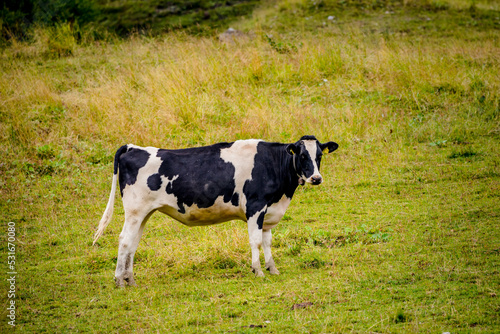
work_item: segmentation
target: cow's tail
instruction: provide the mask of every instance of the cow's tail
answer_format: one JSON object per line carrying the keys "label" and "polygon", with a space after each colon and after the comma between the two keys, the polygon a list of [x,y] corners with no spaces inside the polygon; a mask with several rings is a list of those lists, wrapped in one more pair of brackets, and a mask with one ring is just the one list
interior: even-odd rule
{"label": "cow's tail", "polygon": [[111,190],[106,208],[102,217],[99,223],[98,228],[94,235],[93,245],[95,244],[106,228],[109,224],[111,220],[113,213],[114,207],[115,195],[116,191],[120,156],[127,151],[129,145],[124,145],[118,149],[115,155],[114,162],[114,172],[112,180],[112,185]]}

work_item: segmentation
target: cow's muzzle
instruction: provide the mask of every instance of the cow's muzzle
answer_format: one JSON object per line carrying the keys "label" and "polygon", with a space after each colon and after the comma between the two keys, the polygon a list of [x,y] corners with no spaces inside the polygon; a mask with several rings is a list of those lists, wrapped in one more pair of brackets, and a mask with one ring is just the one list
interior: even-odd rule
{"label": "cow's muzzle", "polygon": [[322,178],[320,175],[313,175],[310,179],[310,183],[313,185],[317,185],[321,184],[323,179]]}

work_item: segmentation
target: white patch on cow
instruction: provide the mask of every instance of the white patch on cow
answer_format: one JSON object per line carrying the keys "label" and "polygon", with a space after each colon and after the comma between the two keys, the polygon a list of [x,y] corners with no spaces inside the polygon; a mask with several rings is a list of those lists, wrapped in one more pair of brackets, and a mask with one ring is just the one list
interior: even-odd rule
{"label": "white patch on cow", "polygon": [[260,263],[259,258],[259,249],[262,245],[263,239],[263,230],[258,228],[258,219],[262,212],[265,212],[267,208],[265,207],[260,211],[256,212],[253,216],[248,218],[248,224],[249,240],[251,249],[252,257],[252,269],[257,277],[263,277],[264,273],[262,272]]}
{"label": "white patch on cow", "polygon": [[264,224],[263,229],[267,230],[271,229],[277,225],[285,213],[291,201],[292,200],[284,195],[279,202],[275,203],[268,207],[264,220]]}
{"label": "white patch on cow", "polygon": [[314,171],[312,175],[308,178],[305,179],[305,182],[310,183],[312,183],[312,177],[321,177],[316,161],[317,151],[317,141],[315,140],[303,140],[305,147],[309,154],[314,167]]}
{"label": "white patch on cow", "polygon": [[179,176],[180,175],[177,175],[173,176],[170,180],[169,178],[162,175],[161,174],[162,186],[162,187],[165,186],[165,188],[171,183],[176,180]]}
{"label": "white patch on cow", "polygon": [[239,140],[233,143],[232,147],[221,149],[221,157],[225,162],[230,163],[234,166],[235,170],[234,181],[235,179],[235,191],[239,196],[239,205],[242,209],[246,207],[246,199],[243,193],[243,188],[246,181],[252,179],[252,171],[254,167],[254,159],[257,152],[257,145],[261,140],[250,139],[248,140]]}

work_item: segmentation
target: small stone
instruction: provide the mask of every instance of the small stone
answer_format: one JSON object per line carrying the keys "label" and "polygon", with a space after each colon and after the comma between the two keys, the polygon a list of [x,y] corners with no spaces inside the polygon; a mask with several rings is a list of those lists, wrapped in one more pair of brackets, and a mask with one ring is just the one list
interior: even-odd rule
{"label": "small stone", "polygon": [[226,31],[219,35],[219,41],[228,44],[235,44],[235,42],[237,42],[245,40],[249,38],[249,35],[230,27]]}

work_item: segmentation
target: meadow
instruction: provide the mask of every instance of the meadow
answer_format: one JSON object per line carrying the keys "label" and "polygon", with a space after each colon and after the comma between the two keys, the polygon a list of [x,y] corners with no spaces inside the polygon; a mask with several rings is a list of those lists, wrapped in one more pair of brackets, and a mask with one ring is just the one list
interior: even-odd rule
{"label": "meadow", "polygon": [[[160,35],[134,34],[127,38],[75,39],[68,26],[35,30],[32,41],[17,41],[2,49],[0,59],[0,208],[1,294],[0,332],[14,331],[8,323],[8,222],[16,223],[16,331],[24,333],[165,333],[170,332],[189,333],[491,333],[500,332],[500,9],[496,1],[443,0],[439,1],[340,1],[278,0],[260,4],[251,17],[235,20],[231,26],[249,34],[233,43],[221,43],[216,36],[196,37],[179,31]],[[91,240],[106,205],[111,185],[113,154],[124,143],[167,148],[192,147],[256,137],[267,141],[294,142],[307,133],[339,144],[338,150],[322,159],[323,185],[299,187],[283,220],[273,231],[273,253],[280,276],[253,277],[246,224],[238,221],[207,227],[188,228],[158,212],[150,218],[136,254],[134,271],[137,287],[117,289],[113,281],[119,235],[124,219],[120,199],[116,202],[113,220],[94,247]]]}

